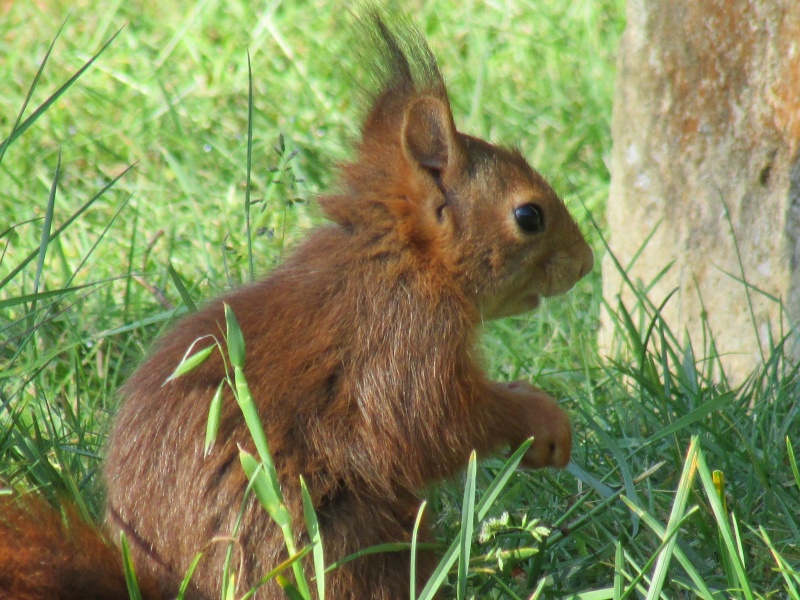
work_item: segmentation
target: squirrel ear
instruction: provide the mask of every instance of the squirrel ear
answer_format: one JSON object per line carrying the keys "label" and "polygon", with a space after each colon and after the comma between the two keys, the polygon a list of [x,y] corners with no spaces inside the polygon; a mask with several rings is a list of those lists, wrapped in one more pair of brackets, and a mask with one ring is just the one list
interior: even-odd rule
{"label": "squirrel ear", "polygon": [[427,171],[443,172],[454,157],[455,130],[449,107],[439,99],[429,96],[425,96],[415,100],[407,109],[403,132],[403,148],[407,157]]}

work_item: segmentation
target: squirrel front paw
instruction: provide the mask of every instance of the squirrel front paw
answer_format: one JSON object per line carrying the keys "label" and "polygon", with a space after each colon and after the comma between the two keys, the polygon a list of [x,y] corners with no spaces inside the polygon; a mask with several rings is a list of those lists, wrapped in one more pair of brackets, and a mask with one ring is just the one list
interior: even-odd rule
{"label": "squirrel front paw", "polygon": [[519,443],[528,437],[534,437],[533,444],[523,458],[522,465],[531,468],[555,467],[562,468],[569,463],[572,444],[572,432],[569,418],[566,412],[559,407],[553,398],[543,391],[524,381],[516,381],[504,385],[513,396],[521,418],[519,425],[522,430],[522,438]]}

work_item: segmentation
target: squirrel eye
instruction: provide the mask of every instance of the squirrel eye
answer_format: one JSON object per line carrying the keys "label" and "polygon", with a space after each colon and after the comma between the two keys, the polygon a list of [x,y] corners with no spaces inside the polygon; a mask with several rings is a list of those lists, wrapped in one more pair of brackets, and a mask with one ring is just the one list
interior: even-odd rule
{"label": "squirrel eye", "polygon": [[531,233],[538,233],[544,230],[545,227],[543,211],[539,205],[532,203],[528,203],[517,207],[514,212],[517,223],[522,230]]}

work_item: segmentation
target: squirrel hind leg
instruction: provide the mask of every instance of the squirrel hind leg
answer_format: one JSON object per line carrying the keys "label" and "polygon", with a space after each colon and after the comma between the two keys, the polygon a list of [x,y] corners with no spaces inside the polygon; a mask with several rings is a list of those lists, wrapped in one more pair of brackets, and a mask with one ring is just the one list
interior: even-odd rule
{"label": "squirrel hind leg", "polygon": [[[351,497],[337,503],[335,519],[328,519],[324,517],[325,508],[321,510],[320,526],[327,562],[337,561],[347,556],[371,547],[389,543],[410,541],[419,502],[417,498],[407,498],[396,504],[392,503],[382,504],[366,503],[357,498]],[[410,554],[408,550],[400,550],[366,554],[345,563],[326,575],[326,597],[350,600],[407,600],[410,592]],[[416,554],[416,592],[421,591],[437,564],[437,556],[433,551],[417,549]],[[424,518],[417,536],[420,544],[432,540]],[[357,529],[353,529],[353,523],[361,524]]]}

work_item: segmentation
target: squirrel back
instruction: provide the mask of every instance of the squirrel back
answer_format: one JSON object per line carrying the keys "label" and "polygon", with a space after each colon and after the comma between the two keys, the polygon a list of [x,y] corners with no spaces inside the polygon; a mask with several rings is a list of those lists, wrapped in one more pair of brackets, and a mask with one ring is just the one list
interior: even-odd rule
{"label": "squirrel back", "polygon": [[[231,546],[243,590],[288,558],[281,532],[253,497],[245,497],[248,481],[239,463],[239,448],[255,451],[238,405],[226,391],[216,444],[206,456],[203,445],[209,402],[226,374],[223,356],[216,351],[193,372],[166,382],[189,348],[199,351],[225,330],[223,302],[232,307],[243,332],[247,356],[244,371],[265,430],[293,523],[304,523],[299,478],[305,479],[319,520],[326,560],[332,562],[374,545],[409,541],[424,486],[459,472],[474,448],[483,456],[536,438],[524,460],[527,467],[564,466],[570,458],[571,432],[568,417],[547,394],[525,382],[495,383],[484,373],[476,343],[481,321],[535,309],[541,298],[564,293],[592,268],[592,252],[557,194],[516,150],[499,147],[456,130],[442,75],[421,34],[405,18],[369,12],[364,22],[377,82],[352,161],[342,167],[337,191],[318,200],[330,223],[318,227],[264,280],[232,292],[178,322],[121,390],[122,403],[109,438],[104,474],[108,491],[107,524],[114,537],[126,533],[136,566],[146,579],[157,581],[164,597],[172,596],[197,552],[204,552],[187,597],[218,597],[221,573]],[[337,600],[408,598],[409,555],[400,552],[364,555],[326,574],[328,596]],[[436,557],[423,551],[416,565],[420,586],[429,575]],[[270,581],[258,590],[257,598],[283,598],[280,588]]]}

